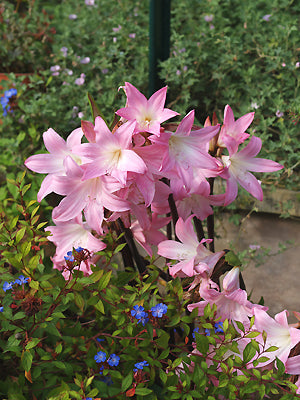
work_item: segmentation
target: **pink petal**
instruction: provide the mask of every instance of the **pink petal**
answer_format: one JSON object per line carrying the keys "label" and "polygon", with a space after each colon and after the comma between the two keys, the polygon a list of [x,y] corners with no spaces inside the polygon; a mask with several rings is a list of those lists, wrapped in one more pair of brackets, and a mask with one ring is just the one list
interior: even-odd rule
{"label": "pink petal", "polygon": [[149,98],[148,103],[148,107],[153,110],[162,111],[164,107],[166,99],[167,87],[168,86],[165,86],[157,91]]}
{"label": "pink petal", "polygon": [[63,171],[63,162],[62,164],[63,159],[61,157],[57,157],[52,154],[38,154],[36,155],[30,156],[30,157],[26,159],[25,163],[24,163],[26,167],[35,172],[40,173],[62,173]]}
{"label": "pink petal", "polygon": [[261,186],[255,176],[253,175],[249,172],[246,171],[242,174],[237,176],[236,178],[239,184],[253,196],[262,202],[263,198],[263,192]]}
{"label": "pink petal", "polygon": [[145,96],[136,88],[131,84],[129,82],[125,82],[125,92],[127,97],[127,101],[128,107],[133,107],[139,109],[142,107],[146,107],[147,103],[147,100]]}
{"label": "pink petal", "polygon": [[191,110],[182,120],[176,130],[175,136],[176,134],[180,134],[180,136],[187,136],[190,134],[194,121],[194,117],[195,111],[193,110]]}
{"label": "pink petal", "polygon": [[56,133],[52,128],[50,128],[45,132],[43,134],[43,138],[46,149],[51,153],[57,153],[62,152],[67,150],[66,142],[65,142],[63,138]]}
{"label": "pink petal", "polygon": [[271,160],[258,158],[253,158],[249,163],[247,168],[251,171],[258,172],[270,172],[277,171],[283,168],[284,168],[283,165]]}
{"label": "pink petal", "polygon": [[87,139],[90,143],[94,143],[96,139],[96,136],[94,128],[95,128],[93,124],[91,122],[87,121],[81,121],[81,127],[83,132]]}

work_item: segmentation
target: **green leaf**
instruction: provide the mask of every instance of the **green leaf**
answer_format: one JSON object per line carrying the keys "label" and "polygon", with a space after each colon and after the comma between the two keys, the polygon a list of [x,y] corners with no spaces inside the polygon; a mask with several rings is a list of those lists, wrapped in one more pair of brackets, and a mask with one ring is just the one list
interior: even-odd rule
{"label": "green leaf", "polygon": [[22,365],[26,372],[28,372],[30,370],[32,363],[33,357],[29,350],[25,350],[22,355],[21,357],[21,361]]}
{"label": "green leaf", "polygon": [[16,236],[16,243],[18,244],[22,239],[26,231],[26,227],[22,227],[21,229],[17,231]]}
{"label": "green leaf", "polygon": [[145,396],[153,392],[151,391],[153,390],[143,387],[137,387],[135,391],[135,394],[138,395]]}
{"label": "green leaf", "polygon": [[238,257],[233,251],[229,251],[225,256],[225,261],[232,266],[238,266],[242,265],[242,263]]}
{"label": "green leaf", "polygon": [[110,271],[104,275],[100,280],[98,284],[98,290],[100,291],[107,287],[107,286],[109,282],[111,277],[112,271]]}
{"label": "green leaf", "polygon": [[253,346],[252,343],[248,343],[245,348],[243,352],[243,359],[244,363],[248,363],[254,357],[256,353],[256,351]]}
{"label": "green leaf", "polygon": [[205,335],[199,334],[196,332],[195,331],[195,336],[197,348],[203,355],[206,355],[208,351],[209,347],[209,343],[208,339]]}
{"label": "green leaf", "polygon": [[39,283],[40,282],[36,281],[31,280],[29,283],[29,286],[34,289],[37,290],[39,289]]}
{"label": "green leaf", "polygon": [[126,391],[130,386],[132,384],[133,376],[131,371],[127,376],[123,379],[121,389],[122,392]]}
{"label": "green leaf", "polygon": [[78,292],[74,292],[74,299],[75,303],[80,310],[83,311],[84,309],[84,307],[85,303],[83,298]]}
{"label": "green leaf", "polygon": [[250,332],[244,337],[249,338],[254,338],[260,335],[260,332],[258,332],[252,331],[254,332]]}
{"label": "green leaf", "polygon": [[40,339],[38,338],[32,338],[27,344],[25,347],[26,350],[28,350],[35,347],[40,341]]}
{"label": "green leaf", "polygon": [[102,300],[100,299],[95,306],[95,308],[103,314],[105,314],[104,306]]}
{"label": "green leaf", "polygon": [[87,94],[89,102],[91,109],[93,120],[94,118],[94,121],[97,116],[101,116],[101,117],[105,122],[107,124],[104,117],[103,116],[98,107],[93,97],[90,93]]}

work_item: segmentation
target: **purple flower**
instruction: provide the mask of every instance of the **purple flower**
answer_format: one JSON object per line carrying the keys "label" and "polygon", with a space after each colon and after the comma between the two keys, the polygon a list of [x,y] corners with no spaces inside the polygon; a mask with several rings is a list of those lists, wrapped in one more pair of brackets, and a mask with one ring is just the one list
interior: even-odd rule
{"label": "purple flower", "polygon": [[52,72],[52,76],[58,76],[59,74],[59,72],[61,68],[59,65],[55,65],[50,67],[50,71]]}
{"label": "purple flower", "polygon": [[296,62],[295,67],[298,68],[300,67],[300,62]]}
{"label": "purple flower", "polygon": [[177,70],[176,72],[176,76],[177,74],[178,76],[181,75],[181,71],[179,70]]}
{"label": "purple flower", "polygon": [[108,69],[106,68],[102,69],[101,71],[103,74],[107,74],[108,73]]}
{"label": "purple flower", "polygon": [[64,46],[59,50],[63,53],[64,57],[66,57],[67,56],[68,48]]}
{"label": "purple flower", "polygon": [[252,250],[256,250],[260,249],[261,246],[259,245],[251,245],[250,243],[249,248]]}
{"label": "purple flower", "polygon": [[88,64],[90,62],[90,58],[88,57],[83,58],[80,62],[82,64]]}
{"label": "purple flower", "polygon": [[206,15],[204,16],[204,20],[207,22],[211,22],[214,18],[214,17],[211,13],[210,15]]}
{"label": "purple flower", "polygon": [[106,353],[101,351],[99,351],[94,357],[95,361],[98,363],[104,362],[106,359]]}
{"label": "purple flower", "polygon": [[4,292],[13,288],[13,283],[15,282],[4,282],[3,287]]}
{"label": "purple flower", "polygon": [[209,29],[213,30],[215,28],[213,24],[210,24],[209,27]]}
{"label": "purple flower", "polygon": [[179,48],[179,53],[182,53],[186,51],[186,49],[184,48],[180,49]]}
{"label": "purple flower", "polygon": [[136,34],[134,33],[130,33],[129,35],[129,39],[130,38],[134,39],[136,36]]}
{"label": "purple flower", "polygon": [[279,118],[283,117],[284,113],[282,111],[278,110],[276,112],[276,116]]}
{"label": "purple flower", "polygon": [[82,119],[84,117],[84,113],[83,112],[79,112],[78,114],[78,118]]}
{"label": "purple flower", "polygon": [[136,368],[132,370],[135,372],[137,372],[139,370],[144,370],[142,369],[146,366],[150,366],[149,365],[147,361],[144,361],[137,363],[134,365]]}
{"label": "purple flower", "polygon": [[112,28],[113,32],[117,32],[120,31],[121,27],[122,28],[120,24],[117,28]]}
{"label": "purple flower", "polygon": [[107,361],[110,366],[117,366],[119,363],[120,357],[115,354],[114,354],[110,355],[110,356]]}
{"label": "purple flower", "polygon": [[269,21],[271,16],[271,14],[267,14],[265,15],[261,18],[265,21]]}
{"label": "purple flower", "polygon": [[166,314],[168,307],[168,306],[162,303],[160,303],[155,306],[151,308],[151,311],[153,316],[158,318],[162,318],[163,315]]}
{"label": "purple flower", "polygon": [[186,66],[185,67],[184,65],[183,70],[185,73],[188,69],[188,67]]}
{"label": "purple flower", "polygon": [[85,4],[89,6],[93,6],[95,4],[95,0],[85,0]]}
{"label": "purple flower", "polygon": [[83,85],[85,81],[85,74],[82,73],[80,76],[80,78],[78,78],[75,80],[75,84],[81,86],[79,85]]}
{"label": "purple flower", "polygon": [[77,15],[75,14],[70,14],[69,17],[70,20],[76,20],[77,19]]}

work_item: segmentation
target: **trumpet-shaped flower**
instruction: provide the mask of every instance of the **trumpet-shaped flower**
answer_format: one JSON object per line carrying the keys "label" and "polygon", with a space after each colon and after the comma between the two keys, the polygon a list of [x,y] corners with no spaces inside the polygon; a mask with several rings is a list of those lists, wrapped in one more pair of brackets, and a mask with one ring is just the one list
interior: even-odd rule
{"label": "trumpet-shaped flower", "polygon": [[267,314],[264,310],[258,308],[254,310],[255,319],[255,323],[253,329],[261,332],[265,331],[267,335],[266,344],[267,348],[271,346],[276,346],[279,348],[272,353],[272,358],[278,357],[285,365],[287,362],[290,351],[296,344],[300,342],[300,330],[294,327],[290,327],[287,320],[288,312],[285,310],[275,315],[274,319]]}
{"label": "trumpet-shaped flower", "polygon": [[260,151],[262,143],[260,138],[253,136],[245,148],[238,152],[232,152],[230,147],[229,149],[229,156],[222,156],[222,161],[225,167],[224,171],[220,175],[227,179],[227,184],[225,196],[225,206],[231,203],[236,198],[238,191],[238,183],[246,190],[256,198],[262,202],[263,194],[259,181],[248,171],[261,172],[270,172],[279,170],[283,168],[283,166],[271,160],[258,158],[254,158]]}
{"label": "trumpet-shaped flower", "polygon": [[82,129],[78,128],[71,132],[66,141],[51,128],[49,128],[43,135],[44,144],[49,153],[47,154],[39,154],[31,156],[25,160],[25,166],[35,172],[49,174],[43,181],[37,197],[39,201],[54,190],[52,177],[55,175],[65,175],[64,161],[67,156],[69,156],[78,164],[82,164],[82,159],[74,151],[74,147],[80,144],[83,133]]}
{"label": "trumpet-shaped flower", "polygon": [[199,291],[200,296],[204,299],[197,303],[188,305],[188,310],[191,311],[196,307],[198,310],[198,315],[204,315],[204,311],[205,307],[208,303],[217,305],[217,317],[221,317],[222,320],[228,319],[230,321],[239,321],[245,324],[249,322],[249,317],[254,315],[254,310],[257,308],[265,310],[268,308],[251,303],[247,298],[247,294],[245,290],[240,289],[239,282],[239,268],[235,267],[225,275],[223,282],[223,289],[220,293],[218,286],[213,282],[207,278],[202,280]]}
{"label": "trumpet-shaped flower", "polygon": [[241,117],[235,121],[233,112],[230,106],[226,105],[224,112],[224,118],[223,123],[218,139],[218,147],[227,147],[232,152],[236,152],[239,145],[245,141],[250,135],[244,131],[250,126],[252,122],[254,117],[254,112],[249,113]]}
{"label": "trumpet-shaped flower", "polygon": [[215,171],[217,168],[216,160],[208,154],[205,145],[209,142],[212,137],[216,135],[219,130],[219,126],[210,126],[192,131],[192,128],[194,120],[194,109],[182,119],[175,132],[171,132],[165,131],[159,138],[155,137],[150,137],[153,142],[164,146],[164,154],[160,170],[163,172],[167,171],[175,171],[177,175],[181,177],[186,185],[189,185],[192,179],[194,167],[202,168]]}
{"label": "trumpet-shaped flower", "polygon": [[106,174],[112,175],[125,186],[127,179],[127,172],[130,171],[142,174],[146,172],[147,168],[143,160],[136,154],[132,148],[132,137],[136,123],[132,121],[122,124],[113,134],[108,128],[102,118],[98,116],[95,123],[95,143],[86,143],[76,147],[78,154],[88,158],[89,160],[85,166],[84,180],[96,178]]}
{"label": "trumpet-shaped flower", "polygon": [[84,210],[85,217],[88,224],[91,228],[96,230],[99,234],[103,232],[101,227],[104,217],[104,207],[112,211],[128,211],[130,207],[128,202],[112,194],[121,188],[121,184],[113,178],[109,176],[103,176],[82,181],[84,173],[84,168],[77,165],[70,156],[65,159],[66,176],[58,176],[55,180],[55,192],[66,196],[53,211],[52,216],[54,220],[65,221],[75,218]]}
{"label": "trumpet-shaped flower", "polygon": [[131,84],[125,81],[125,87],[123,87],[127,97],[127,102],[126,107],[119,109],[116,114],[130,121],[137,121],[135,132],[148,132],[158,136],[160,136],[160,124],[165,121],[179,114],[178,113],[164,107],[166,98],[167,86],[159,90],[152,95],[149,100]]}
{"label": "trumpet-shaped flower", "polygon": [[179,260],[179,263],[169,267],[170,274],[174,277],[178,276],[180,277],[193,276],[197,274],[211,271],[218,260],[225,252],[211,253],[203,244],[206,240],[204,239],[199,242],[193,227],[192,221],[193,215],[192,215],[185,221],[181,218],[178,219],[175,227],[176,235],[181,242],[170,240],[162,241],[158,246],[158,254],[167,258],[174,260]]}

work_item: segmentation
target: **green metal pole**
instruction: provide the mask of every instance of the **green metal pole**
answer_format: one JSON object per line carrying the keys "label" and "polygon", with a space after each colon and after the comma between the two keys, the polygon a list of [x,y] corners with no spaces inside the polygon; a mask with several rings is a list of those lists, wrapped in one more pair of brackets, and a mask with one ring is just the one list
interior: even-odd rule
{"label": "green metal pole", "polygon": [[169,57],[170,49],[170,8],[171,0],[150,0],[150,10],[149,33],[149,95],[151,95],[165,85],[159,77],[159,62],[165,60]]}

